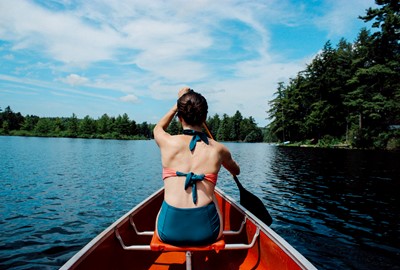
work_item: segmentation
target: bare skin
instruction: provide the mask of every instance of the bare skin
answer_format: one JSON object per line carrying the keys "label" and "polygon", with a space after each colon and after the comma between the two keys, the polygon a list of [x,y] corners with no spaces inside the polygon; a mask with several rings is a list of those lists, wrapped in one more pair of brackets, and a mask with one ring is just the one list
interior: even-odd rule
{"label": "bare skin", "polygon": [[[210,138],[208,145],[202,141],[196,143],[196,148],[191,152],[188,145],[193,137],[185,135],[171,135],[166,132],[168,126],[174,117],[177,111],[176,103],[161,119],[155,127],[153,132],[155,140],[160,149],[163,167],[183,172],[192,172],[196,174],[218,174],[222,164],[232,175],[237,175],[241,172],[238,164],[233,160],[231,154],[228,149],[222,144]],[[197,183],[197,204],[194,204],[192,197],[192,191],[190,186],[186,191],[184,188],[185,177],[169,177],[164,180],[165,194],[164,199],[170,205],[179,208],[193,208],[207,205],[213,201],[217,203],[214,197],[214,184],[206,180]],[[181,117],[179,119],[182,125],[183,129],[192,129],[198,131],[202,131],[201,125],[197,126],[189,126]],[[180,97],[187,92],[190,88],[182,88],[179,92],[178,97]],[[220,214],[221,230],[220,235],[222,232],[222,219]]]}

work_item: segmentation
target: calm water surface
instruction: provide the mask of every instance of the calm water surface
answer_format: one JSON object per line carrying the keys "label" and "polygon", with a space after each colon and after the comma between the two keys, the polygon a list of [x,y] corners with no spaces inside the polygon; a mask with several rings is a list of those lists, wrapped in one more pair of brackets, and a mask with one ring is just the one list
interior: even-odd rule
{"label": "calm water surface", "polygon": [[[129,141],[10,137],[0,137],[0,214],[0,269],[57,269],[94,237],[122,215],[162,186],[159,150],[153,141]],[[248,144],[226,143],[241,166],[242,173],[239,178],[244,186],[262,199],[273,217],[275,222],[270,226],[320,269],[400,269],[400,196],[400,153],[368,151],[297,148],[280,148],[264,144]],[[229,174],[224,169],[220,175],[218,186],[238,201],[238,191]]]}

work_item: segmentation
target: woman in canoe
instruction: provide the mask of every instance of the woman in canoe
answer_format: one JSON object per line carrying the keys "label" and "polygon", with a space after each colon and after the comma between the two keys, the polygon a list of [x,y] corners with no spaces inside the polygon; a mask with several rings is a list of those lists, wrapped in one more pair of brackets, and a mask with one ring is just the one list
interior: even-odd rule
{"label": "woman in canoe", "polygon": [[[156,225],[157,234],[163,242],[180,246],[192,245],[196,246],[210,244],[216,241],[222,234],[222,220],[217,203],[214,197],[214,190],[217,180],[218,173],[222,164],[232,175],[237,175],[241,172],[238,164],[232,159],[230,151],[222,144],[210,139],[202,131],[202,126],[207,117],[208,107],[206,99],[200,94],[188,88],[184,88],[179,91],[177,103],[164,115],[154,128],[154,138],[160,149],[163,169],[163,178],[165,190],[164,200],[157,218]],[[183,135],[170,135],[166,130],[176,114],[183,127]]]}

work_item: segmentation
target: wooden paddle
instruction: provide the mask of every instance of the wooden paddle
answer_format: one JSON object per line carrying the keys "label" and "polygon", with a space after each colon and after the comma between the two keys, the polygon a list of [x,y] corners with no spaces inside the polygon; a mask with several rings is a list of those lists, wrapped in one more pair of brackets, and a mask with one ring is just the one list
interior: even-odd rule
{"label": "wooden paddle", "polygon": [[[262,221],[267,225],[270,226],[272,223],[272,218],[262,201],[256,196],[244,188],[236,176],[232,174],[232,176],[235,182],[239,189],[240,195],[240,204],[249,211]],[[207,133],[210,138],[214,139],[212,135],[207,126],[206,122],[204,122],[203,125]]]}

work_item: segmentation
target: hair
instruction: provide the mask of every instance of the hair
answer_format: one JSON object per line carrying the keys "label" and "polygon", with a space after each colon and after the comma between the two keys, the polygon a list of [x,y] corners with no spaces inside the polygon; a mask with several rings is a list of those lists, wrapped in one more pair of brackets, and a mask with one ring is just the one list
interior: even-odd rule
{"label": "hair", "polygon": [[177,102],[178,114],[179,117],[182,117],[185,122],[190,125],[202,125],[205,121],[207,117],[208,109],[208,105],[206,100],[201,94],[194,91],[191,89],[179,98]]}

